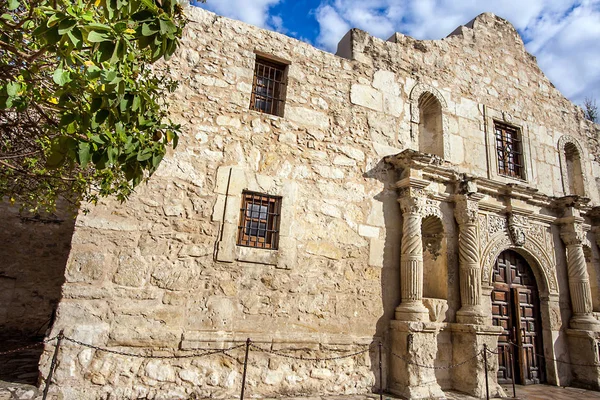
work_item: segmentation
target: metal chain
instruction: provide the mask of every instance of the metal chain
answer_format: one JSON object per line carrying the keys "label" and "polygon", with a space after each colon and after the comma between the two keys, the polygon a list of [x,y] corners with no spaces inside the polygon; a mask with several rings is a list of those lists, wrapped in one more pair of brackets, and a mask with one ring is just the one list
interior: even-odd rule
{"label": "metal chain", "polygon": [[16,353],[25,350],[37,347],[52,341],[56,340],[58,336],[54,336],[56,337],[51,338],[38,342],[18,348],[0,352],[0,355],[4,355]]}
{"label": "metal chain", "polygon": [[501,354],[499,350],[499,347],[498,347],[493,351],[489,349],[487,349],[488,352],[492,354],[498,355]]}
{"label": "metal chain", "polygon": [[[577,366],[588,367],[593,367],[597,368],[600,367],[600,364],[597,363],[593,364],[586,364],[574,363],[568,362],[538,354],[534,352],[533,355],[539,357],[543,358],[548,361],[553,361],[564,364]],[[509,344],[516,347],[523,349],[525,349],[525,347],[512,342],[513,341],[508,341]]]}
{"label": "metal chain", "polygon": [[153,359],[181,359],[196,358],[203,357],[215,354],[222,353],[230,357],[230,355],[225,353],[228,351],[234,350],[245,346],[245,344],[234,346],[226,349],[210,350],[205,351],[202,353],[197,353],[185,355],[164,356],[156,355],[144,355],[132,353],[123,352],[121,351],[108,349],[93,345],[88,344],[65,336],[64,339],[70,342],[89,348],[108,353],[130,357],[144,358]]}
{"label": "metal chain", "polygon": [[424,368],[438,370],[446,370],[456,368],[465,364],[481,356],[484,350],[480,351],[472,357],[469,358],[459,363],[446,366],[432,366],[420,364],[409,360],[402,356],[395,353],[389,349],[386,348],[392,355],[402,360],[408,364],[415,365],[419,367]]}
{"label": "metal chain", "polygon": [[354,353],[337,356],[331,357],[320,358],[312,357],[294,356],[287,354],[268,349],[263,348],[250,342],[250,346],[262,352],[290,359],[306,361],[329,361],[350,358],[354,357],[358,355],[366,353],[370,351],[370,346],[363,350]]}

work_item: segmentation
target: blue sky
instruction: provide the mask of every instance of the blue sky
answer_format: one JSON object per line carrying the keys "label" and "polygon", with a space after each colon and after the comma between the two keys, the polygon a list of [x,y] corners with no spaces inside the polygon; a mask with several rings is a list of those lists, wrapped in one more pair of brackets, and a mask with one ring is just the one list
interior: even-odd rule
{"label": "blue sky", "polygon": [[221,15],[280,32],[307,42],[327,51],[334,52],[338,42],[347,31],[354,27],[362,29],[375,36],[385,39],[397,31],[419,39],[439,39],[446,36],[458,26],[466,23],[482,12],[492,12],[510,21],[522,35],[528,51],[537,57],[540,67],[564,95],[580,105],[585,97],[595,98],[600,104],[600,0],[367,0],[208,0],[200,6]]}

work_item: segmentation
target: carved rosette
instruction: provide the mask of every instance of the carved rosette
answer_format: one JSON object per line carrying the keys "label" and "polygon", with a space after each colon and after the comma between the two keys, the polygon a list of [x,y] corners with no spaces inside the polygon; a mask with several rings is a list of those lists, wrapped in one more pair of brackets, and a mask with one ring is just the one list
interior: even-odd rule
{"label": "carved rosette", "polygon": [[527,217],[511,213],[508,217],[508,229],[510,237],[515,246],[521,247],[525,245],[526,240],[526,236],[525,232],[528,227],[528,222]]}

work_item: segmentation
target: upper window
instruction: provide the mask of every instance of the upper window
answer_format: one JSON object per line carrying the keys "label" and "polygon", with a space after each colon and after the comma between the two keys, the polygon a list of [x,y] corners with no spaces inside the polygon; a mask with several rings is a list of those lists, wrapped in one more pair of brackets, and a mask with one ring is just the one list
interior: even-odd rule
{"label": "upper window", "polygon": [[286,65],[268,60],[257,56],[255,66],[250,109],[267,113],[279,116],[283,116],[283,112],[285,89],[285,73]]}
{"label": "upper window", "polygon": [[495,121],[494,124],[498,165],[498,174],[521,179],[524,179],[523,150],[519,129],[511,126],[499,123]]}
{"label": "upper window", "polygon": [[277,196],[272,196],[248,191],[244,191],[242,195],[242,203],[240,220],[240,224],[238,228],[238,245],[252,247],[276,250],[278,247],[280,216],[281,212],[281,197]]}

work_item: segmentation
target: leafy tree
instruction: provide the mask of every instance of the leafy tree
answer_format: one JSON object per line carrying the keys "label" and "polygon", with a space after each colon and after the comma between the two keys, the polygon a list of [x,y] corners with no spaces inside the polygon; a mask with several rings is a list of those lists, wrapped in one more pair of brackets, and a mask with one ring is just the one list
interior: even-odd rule
{"label": "leafy tree", "polygon": [[599,122],[598,117],[598,107],[597,107],[595,99],[594,99],[587,97],[584,100],[583,107],[585,118],[593,122]]}
{"label": "leafy tree", "polygon": [[168,59],[176,49],[186,21],[181,6],[174,0],[0,0],[0,197],[34,211],[55,209],[57,199],[64,198],[77,207],[81,201],[97,201],[100,196],[114,195],[122,201],[128,198],[136,186],[155,171],[169,146],[176,146],[180,127],[168,119],[165,100],[177,85],[152,64],[161,59]]}

